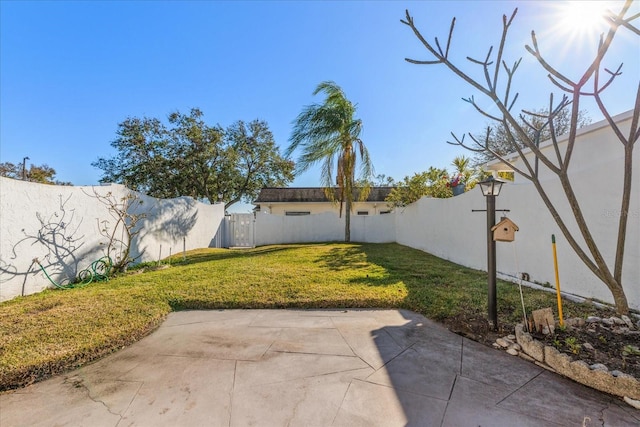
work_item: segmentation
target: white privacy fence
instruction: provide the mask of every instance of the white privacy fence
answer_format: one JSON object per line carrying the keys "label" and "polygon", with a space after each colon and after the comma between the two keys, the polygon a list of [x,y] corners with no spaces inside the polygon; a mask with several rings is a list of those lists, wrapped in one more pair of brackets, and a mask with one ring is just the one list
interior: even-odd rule
{"label": "white privacy fence", "polygon": [[[116,221],[106,205],[99,200],[108,197],[117,202],[131,193],[128,189],[120,185],[78,187],[46,185],[0,177],[0,301],[41,291],[51,285],[34,259],[38,259],[52,279],[59,283],[76,277],[79,271],[88,267],[92,262],[105,255],[108,240],[101,231],[107,229],[118,238],[122,238],[124,229],[114,229]],[[223,205],[207,205],[186,197],[164,200],[138,195],[141,204],[135,207],[136,212],[146,214],[139,222],[139,232],[131,242],[131,256],[140,262],[157,260],[182,251],[215,245],[214,238],[224,218]]]}
{"label": "white privacy fence", "polygon": [[[320,214],[297,216],[273,215],[265,213],[257,213],[255,217],[255,246],[270,244],[339,241],[344,241],[345,229],[344,215],[341,219],[337,213],[326,212]],[[380,243],[395,242],[395,219],[393,214],[366,216],[351,215],[351,240],[358,242]]]}
{"label": "white privacy fence", "polygon": [[[531,280],[543,284],[555,282],[551,246],[551,234],[557,238],[559,270],[562,290],[582,296],[612,302],[612,297],[606,286],[596,277],[576,255],[532,184],[516,174],[516,182],[505,185],[496,200],[496,209],[510,209],[508,215],[519,227],[514,243],[497,243],[497,272],[517,277],[522,273],[527,273]],[[569,175],[583,215],[594,240],[612,272],[615,258],[622,192],[624,157],[623,147],[606,123],[600,122],[580,130],[574,149]],[[485,209],[486,202],[478,189],[450,199],[422,199],[397,214],[396,235],[398,243],[417,248],[466,266],[486,270],[486,217],[484,213],[472,213],[471,209]],[[625,261],[622,278],[623,286],[631,307],[640,310],[640,170],[640,153],[636,148],[633,160],[636,170],[633,176],[632,190],[625,244]],[[585,252],[589,253],[584,239],[580,233],[558,178],[540,162],[539,176],[544,190],[576,240]],[[628,134],[632,114],[624,113],[615,118],[624,134]],[[552,146],[544,143],[541,147],[551,158],[555,158]],[[564,142],[561,137],[560,151],[564,157]]]}

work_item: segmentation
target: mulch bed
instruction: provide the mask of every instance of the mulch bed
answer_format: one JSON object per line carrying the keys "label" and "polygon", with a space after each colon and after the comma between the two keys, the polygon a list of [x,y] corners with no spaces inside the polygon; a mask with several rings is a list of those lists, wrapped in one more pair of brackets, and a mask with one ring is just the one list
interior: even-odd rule
{"label": "mulch bed", "polygon": [[[617,370],[640,379],[640,354],[633,351],[625,353],[625,349],[629,350],[631,345],[640,348],[640,334],[636,333],[627,334],[617,333],[599,324],[593,325],[587,325],[579,327],[573,327],[564,329],[556,328],[554,334],[544,335],[536,333],[532,334],[534,338],[556,348],[561,352],[569,355],[574,360],[581,360],[590,365],[597,364],[603,364],[611,371]],[[499,331],[492,331],[485,317],[470,315],[461,315],[444,320],[446,327],[453,332],[489,346],[493,344],[497,338],[514,333],[515,325],[506,323],[499,325]],[[592,346],[593,350],[584,347],[583,343],[588,343]]]}

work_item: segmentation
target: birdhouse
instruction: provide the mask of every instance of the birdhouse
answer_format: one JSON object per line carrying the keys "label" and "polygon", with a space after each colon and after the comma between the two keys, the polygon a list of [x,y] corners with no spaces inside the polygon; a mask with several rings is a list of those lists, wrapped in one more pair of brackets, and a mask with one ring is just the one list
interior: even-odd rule
{"label": "birdhouse", "polygon": [[493,240],[495,241],[510,242],[515,240],[515,232],[519,230],[518,226],[512,221],[508,218],[504,217],[502,220],[492,227],[491,230],[493,233]]}

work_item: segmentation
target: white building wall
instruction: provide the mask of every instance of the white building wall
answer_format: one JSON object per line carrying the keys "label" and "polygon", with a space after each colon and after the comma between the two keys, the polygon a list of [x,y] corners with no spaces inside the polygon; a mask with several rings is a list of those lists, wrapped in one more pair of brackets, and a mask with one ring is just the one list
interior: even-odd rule
{"label": "white building wall", "polygon": [[[107,240],[99,231],[107,225],[112,229],[116,222],[105,205],[100,202],[95,194],[106,196],[110,193],[118,200],[131,192],[123,186],[117,185],[79,187],[46,185],[0,177],[0,301],[41,291],[51,285],[33,258],[37,258],[44,265],[48,274],[58,283],[74,278],[80,270],[87,268],[92,262],[105,255]],[[147,215],[140,223],[141,231],[134,239],[131,246],[131,256],[140,262],[150,261],[182,251],[209,246],[224,217],[224,205],[206,205],[189,198],[162,200],[140,195],[143,202],[137,209]]]}

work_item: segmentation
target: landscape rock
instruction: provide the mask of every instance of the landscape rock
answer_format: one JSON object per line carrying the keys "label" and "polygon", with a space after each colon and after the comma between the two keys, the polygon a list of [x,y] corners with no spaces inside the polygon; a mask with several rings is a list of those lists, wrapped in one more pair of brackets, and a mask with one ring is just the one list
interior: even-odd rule
{"label": "landscape rock", "polygon": [[513,349],[519,352],[520,350],[521,352],[522,348],[519,344],[515,343],[511,344],[510,344],[508,348],[511,349]]}
{"label": "landscape rock", "polygon": [[582,347],[586,349],[586,350],[593,351],[594,349],[594,348],[590,343],[586,342],[582,344]]}
{"label": "landscape rock", "polygon": [[623,319],[616,317],[611,317],[610,320],[612,320],[615,325],[626,325],[626,323]]}
{"label": "landscape rock", "polygon": [[629,398],[630,397],[625,396],[623,399],[626,403],[635,408],[640,410],[640,400],[637,400]]}
{"label": "landscape rock", "polygon": [[513,348],[508,348],[506,352],[511,355],[516,356],[520,353],[515,349]]}
{"label": "landscape rock", "polygon": [[516,340],[516,336],[513,334],[511,334],[507,336],[506,339],[511,340],[509,341],[514,342]]}
{"label": "landscape rock", "polygon": [[594,316],[590,316],[586,319],[586,323],[597,323],[601,321],[602,319],[600,317]]}
{"label": "landscape rock", "polygon": [[505,348],[509,347],[510,343],[504,339],[502,338],[498,338],[496,341],[496,342],[500,347]]}
{"label": "landscape rock", "polygon": [[615,328],[611,331],[617,334],[625,334],[629,332],[629,328],[625,326],[626,327],[621,327]]}
{"label": "landscape rock", "polygon": [[599,321],[603,324],[609,326],[613,326],[615,323],[613,319],[614,318],[603,318]]}
{"label": "landscape rock", "polygon": [[634,327],[633,323],[629,317],[625,315],[622,315],[621,318],[630,329],[633,329]]}
{"label": "landscape rock", "polygon": [[579,327],[584,326],[585,322],[585,319],[581,318],[569,318],[564,321],[564,322],[566,326],[571,327]]}
{"label": "landscape rock", "polygon": [[544,344],[536,340],[528,333],[524,331],[523,325],[519,324],[515,329],[517,342],[522,346],[522,352],[518,355],[526,360],[535,359],[535,364],[569,378],[575,381],[606,393],[622,397],[631,405],[635,403],[640,405],[640,381],[632,376],[619,371],[609,372],[607,367],[601,363],[590,366],[582,360],[573,361],[569,355],[560,352],[555,348]]}

